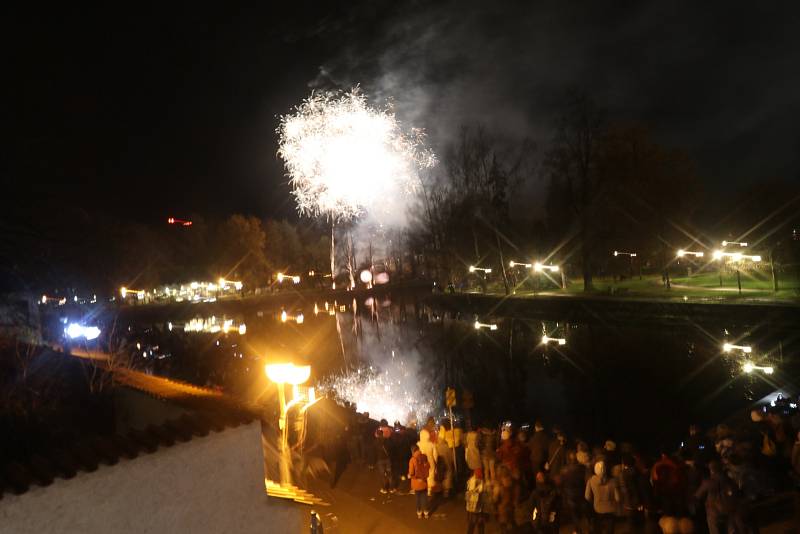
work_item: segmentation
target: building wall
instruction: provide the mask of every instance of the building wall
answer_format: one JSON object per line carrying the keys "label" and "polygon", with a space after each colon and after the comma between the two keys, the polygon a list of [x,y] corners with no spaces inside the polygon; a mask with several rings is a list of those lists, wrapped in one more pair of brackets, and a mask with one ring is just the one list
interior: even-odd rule
{"label": "building wall", "polygon": [[0,502],[0,533],[28,534],[67,533],[97,534],[134,532],[139,533],[293,533],[306,531],[308,509],[283,500],[268,499],[264,487],[260,422],[253,422],[185,442],[109,466],[102,465],[93,473],[80,473],[71,480],[58,479],[48,487],[33,487],[21,496],[4,494]]}

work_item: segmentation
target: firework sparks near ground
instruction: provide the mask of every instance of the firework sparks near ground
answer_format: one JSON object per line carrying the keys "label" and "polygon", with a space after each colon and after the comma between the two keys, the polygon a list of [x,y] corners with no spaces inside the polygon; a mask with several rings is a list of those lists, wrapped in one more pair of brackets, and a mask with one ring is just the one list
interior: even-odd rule
{"label": "firework sparks near ground", "polygon": [[392,353],[391,361],[382,368],[371,366],[363,366],[354,371],[349,371],[330,377],[320,385],[321,389],[344,401],[355,403],[359,412],[369,412],[371,418],[376,419],[384,418],[390,422],[399,421],[405,425],[413,421],[424,421],[426,417],[435,411],[430,391],[425,391],[417,377],[418,369],[411,369],[404,359],[398,358]]}
{"label": "firework sparks near ground", "polygon": [[335,222],[349,220],[369,213],[379,219],[391,215],[416,186],[420,170],[434,165],[435,158],[432,152],[424,147],[424,134],[419,130],[404,131],[390,108],[381,109],[370,106],[361,92],[357,88],[347,92],[315,92],[290,114],[282,117],[278,130],[280,147],[278,153],[283,158],[298,209],[303,215],[324,216]]}

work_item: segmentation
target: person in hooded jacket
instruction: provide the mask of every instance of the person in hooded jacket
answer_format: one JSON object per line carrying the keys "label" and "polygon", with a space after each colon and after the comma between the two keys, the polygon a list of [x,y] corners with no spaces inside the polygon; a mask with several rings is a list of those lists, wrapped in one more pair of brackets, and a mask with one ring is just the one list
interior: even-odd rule
{"label": "person in hooded jacket", "polygon": [[535,474],[544,468],[544,464],[548,459],[548,453],[550,442],[550,436],[545,430],[543,424],[537,420],[534,425],[535,431],[529,441],[531,468]]}
{"label": "person in hooded jacket", "polygon": [[430,432],[425,426],[420,432],[417,444],[422,454],[425,455],[430,466],[427,482],[427,492],[429,497],[432,496],[434,490],[437,485],[435,477],[436,462],[438,461],[436,444],[432,441]]}
{"label": "person in hooded jacket", "polygon": [[548,472],[552,476],[558,475],[565,464],[567,451],[566,446],[567,441],[566,436],[561,432],[557,432],[555,440],[551,441],[548,451],[548,460],[545,465]]}
{"label": "person in hooded jacket", "polygon": [[629,532],[637,532],[642,522],[643,499],[640,494],[639,489],[638,473],[635,467],[635,461],[632,455],[628,454],[623,454],[621,467],[617,479],[617,484],[621,514],[628,526]]}
{"label": "person in hooded jacket", "polygon": [[586,484],[585,493],[585,499],[592,504],[594,515],[594,524],[593,533],[613,533],[615,524],[615,514],[619,497],[616,480],[607,476],[606,466],[604,461],[597,461],[594,466],[594,474]]}
{"label": "person in hooded jacket", "polygon": [[536,476],[535,481],[535,487],[531,494],[532,506],[531,522],[536,533],[547,534],[556,534],[559,529],[559,504],[558,493],[550,478],[544,472],[540,471]]}
{"label": "person in hooded jacket", "polygon": [[416,497],[416,512],[419,520],[424,516],[427,520],[430,514],[428,504],[427,482],[429,473],[432,470],[427,458],[416,444],[412,449],[412,456],[409,462],[408,471],[408,478],[411,484],[411,488],[414,492]]}
{"label": "person in hooded jacket", "polygon": [[383,418],[374,434],[374,448],[376,449],[377,465],[379,471],[383,477],[383,484],[380,491],[384,494],[396,490],[395,479],[392,470],[392,451],[394,431]]}
{"label": "person in hooded jacket", "polygon": [[559,489],[561,496],[561,500],[564,512],[564,522],[572,523],[574,532],[585,532],[586,507],[584,498],[584,494],[587,480],[586,469],[582,464],[578,462],[574,451],[570,450],[567,454],[566,464],[562,469],[559,475]]}
{"label": "person in hooded jacket", "polygon": [[465,460],[468,468],[472,471],[482,468],[481,457],[478,440],[480,435],[475,431],[471,431],[466,434]]}
{"label": "person in hooded jacket", "polygon": [[479,430],[479,447],[483,472],[485,479],[490,482],[494,481],[495,475],[496,450],[498,445],[497,430],[487,425],[483,425]]}

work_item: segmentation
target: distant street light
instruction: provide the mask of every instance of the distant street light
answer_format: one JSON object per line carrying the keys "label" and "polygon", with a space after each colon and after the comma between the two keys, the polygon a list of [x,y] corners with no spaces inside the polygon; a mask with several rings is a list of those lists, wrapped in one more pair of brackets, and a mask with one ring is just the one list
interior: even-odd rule
{"label": "distant street light", "polygon": [[562,345],[562,346],[566,344],[566,339],[564,338],[558,338],[550,337],[546,335],[543,335],[541,340],[542,344],[547,344],[551,342],[557,342],[558,345]]}
{"label": "distant street light", "polygon": [[301,279],[299,275],[289,275],[281,273],[277,273],[277,279],[278,283],[282,283],[286,279],[291,279],[292,283],[295,284],[299,284]]}
{"label": "distant street light", "polygon": [[742,366],[742,371],[750,375],[754,370],[758,370],[762,371],[766,374],[770,375],[774,373],[774,368],[771,366],[762,366],[756,365],[751,362],[745,362]]}
{"label": "distant street light", "polygon": [[752,347],[750,346],[730,344],[731,343],[723,343],[723,352],[730,352],[733,350],[739,350],[745,353],[752,353]]}
{"label": "distant street light", "polygon": [[747,247],[749,243],[745,242],[738,242],[722,240],[722,247],[726,247],[730,245],[737,245],[741,247]]}
{"label": "distant street light", "polygon": [[227,289],[227,285],[230,284],[234,286],[237,291],[242,289],[243,285],[242,281],[235,281],[227,280],[221,277],[218,280],[219,287],[223,290]]}
{"label": "distant street light", "polygon": [[474,325],[473,325],[476,330],[479,330],[483,328],[493,331],[498,329],[498,326],[495,324],[482,323],[478,321],[475,321]]}
{"label": "distant street light", "polygon": [[168,224],[175,224],[183,226],[190,226],[193,224],[192,221],[179,219],[173,217],[169,217],[167,220]]}
{"label": "distant street light", "polygon": [[559,266],[555,265],[545,265],[541,263],[537,262],[534,265],[534,271],[539,272],[541,272],[546,270],[551,272],[554,273],[559,271]]}
{"label": "distant street light", "polygon": [[[739,295],[742,293],[739,263],[745,260],[749,260],[755,263],[761,262],[762,258],[760,255],[748,255],[737,252],[727,252],[720,250],[715,250],[712,255],[712,259],[720,261],[728,257],[734,263],[737,280],[737,284]],[[720,268],[720,286],[722,286],[722,272]],[[731,242],[723,241],[723,245]]]}
{"label": "distant street light", "polygon": [[[626,252],[614,250],[612,255],[615,257],[624,256],[628,256],[630,261],[630,274],[631,280],[633,277],[633,258],[637,257],[637,253],[633,252]],[[642,277],[641,266],[641,262],[637,262],[639,263],[639,278],[641,281]]]}
{"label": "distant street light", "polygon": [[121,298],[125,299],[128,293],[135,293],[137,300],[142,300],[144,297],[145,291],[143,290],[130,289],[123,286],[120,289]]}
{"label": "distant street light", "polygon": [[[305,382],[310,378],[311,366],[297,366],[291,363],[283,363],[281,364],[267,364],[264,369],[267,376],[277,387],[280,407],[279,428],[281,432],[281,441],[279,449],[280,457],[280,485],[291,485],[290,462],[288,444],[288,431],[286,423],[288,409],[285,396],[285,383],[297,386]],[[293,403],[298,399],[294,398]]]}
{"label": "distant street light", "polygon": [[483,268],[475,266],[470,265],[469,267],[469,271],[470,273],[474,273],[476,271],[481,271],[485,273],[485,274],[489,274],[493,271],[492,270],[491,268]]}
{"label": "distant street light", "polygon": [[533,268],[533,264],[529,263],[520,262],[516,262],[512,260],[512,261],[509,262],[509,266],[512,268],[516,266],[521,266],[527,268]]}
{"label": "distant street light", "polygon": [[677,251],[677,257],[692,256],[697,257],[695,258],[700,258],[704,257],[704,252],[700,252],[688,251],[681,249]]}

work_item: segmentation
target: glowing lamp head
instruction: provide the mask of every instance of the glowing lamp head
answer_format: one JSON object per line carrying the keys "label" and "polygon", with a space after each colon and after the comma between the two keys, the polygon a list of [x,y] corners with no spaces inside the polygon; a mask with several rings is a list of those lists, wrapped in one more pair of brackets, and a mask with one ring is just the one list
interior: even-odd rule
{"label": "glowing lamp head", "polygon": [[304,383],[310,378],[311,366],[297,366],[291,363],[283,363],[281,364],[267,364],[265,367],[265,372],[268,378],[273,382],[277,384],[283,384],[287,383],[293,385],[298,385]]}
{"label": "glowing lamp head", "polygon": [[722,246],[725,247],[727,246],[729,242],[725,240],[722,241]]}
{"label": "glowing lamp head", "polygon": [[550,270],[553,272],[558,272],[560,269],[561,268],[557,265],[552,265],[554,266],[550,266]]}
{"label": "glowing lamp head", "polygon": [[120,290],[121,297],[124,299],[126,297],[127,293],[127,288],[123,286]]}
{"label": "glowing lamp head", "polygon": [[681,249],[677,251],[677,257],[684,257],[686,252],[682,249]]}
{"label": "glowing lamp head", "polygon": [[473,326],[474,326],[475,329],[478,330],[482,327],[481,326],[480,322],[476,321],[475,321]]}
{"label": "glowing lamp head", "polygon": [[245,335],[247,331],[247,328],[245,323],[241,323],[243,324],[239,325],[238,330],[239,335]]}
{"label": "glowing lamp head", "polygon": [[732,344],[728,343],[724,343],[723,346],[723,352],[729,352],[733,349]]}
{"label": "glowing lamp head", "polygon": [[750,373],[754,370],[754,366],[751,362],[747,362],[743,364],[742,369],[745,373]]}
{"label": "glowing lamp head", "polygon": [[242,289],[243,285],[243,283],[241,282],[236,282],[235,281],[234,286],[237,291]]}
{"label": "glowing lamp head", "polygon": [[285,310],[284,309],[281,313],[281,322],[285,323],[287,320],[287,314]]}
{"label": "glowing lamp head", "polygon": [[541,341],[542,344],[548,344],[551,339],[549,336],[545,335],[543,335]]}
{"label": "glowing lamp head", "polygon": [[747,353],[751,353],[752,351],[752,347],[750,346],[742,346],[741,348],[743,352]]}
{"label": "glowing lamp head", "polygon": [[277,281],[280,283],[282,283],[284,278],[284,275],[282,273],[278,273],[277,276]]}
{"label": "glowing lamp head", "polygon": [[543,270],[543,266],[541,263],[537,262],[534,265],[534,269],[536,272],[540,272]]}
{"label": "glowing lamp head", "polygon": [[760,255],[755,255],[750,257],[753,262],[760,262],[762,258],[761,257]]}
{"label": "glowing lamp head", "polygon": [[770,375],[774,373],[774,369],[772,366],[768,366],[763,368],[764,373]]}
{"label": "glowing lamp head", "polygon": [[735,253],[730,257],[735,261],[741,261],[743,257],[744,256],[740,253]]}
{"label": "glowing lamp head", "polygon": [[615,250],[613,253],[613,254],[616,258],[619,254],[618,251]]}
{"label": "glowing lamp head", "polygon": [[295,319],[297,324],[303,324],[304,322],[304,315],[301,313],[295,317]]}
{"label": "glowing lamp head", "polygon": [[565,345],[566,343],[566,339],[564,338],[559,338],[558,340],[558,344],[561,345]]}
{"label": "glowing lamp head", "polygon": [[43,295],[41,299],[41,303],[44,304],[46,304],[47,300],[47,296],[45,295]]}
{"label": "glowing lamp head", "polygon": [[300,282],[300,276],[296,275],[294,276],[292,276],[292,280],[293,284],[299,284]]}
{"label": "glowing lamp head", "polygon": [[372,273],[368,270],[362,270],[359,276],[361,281],[366,284],[370,283],[372,280]]}
{"label": "glowing lamp head", "polygon": [[469,267],[469,271],[470,273],[474,273],[475,271],[475,267],[471,265]]}
{"label": "glowing lamp head", "polygon": [[509,266],[513,268],[514,266],[515,268],[516,262],[512,260],[512,261],[509,262]]}
{"label": "glowing lamp head", "polygon": [[722,259],[723,256],[723,252],[720,250],[715,250],[712,256],[714,260],[718,260]]}
{"label": "glowing lamp head", "polygon": [[76,323],[71,323],[65,330],[66,334],[72,339],[82,336],[83,330],[81,326]]}

